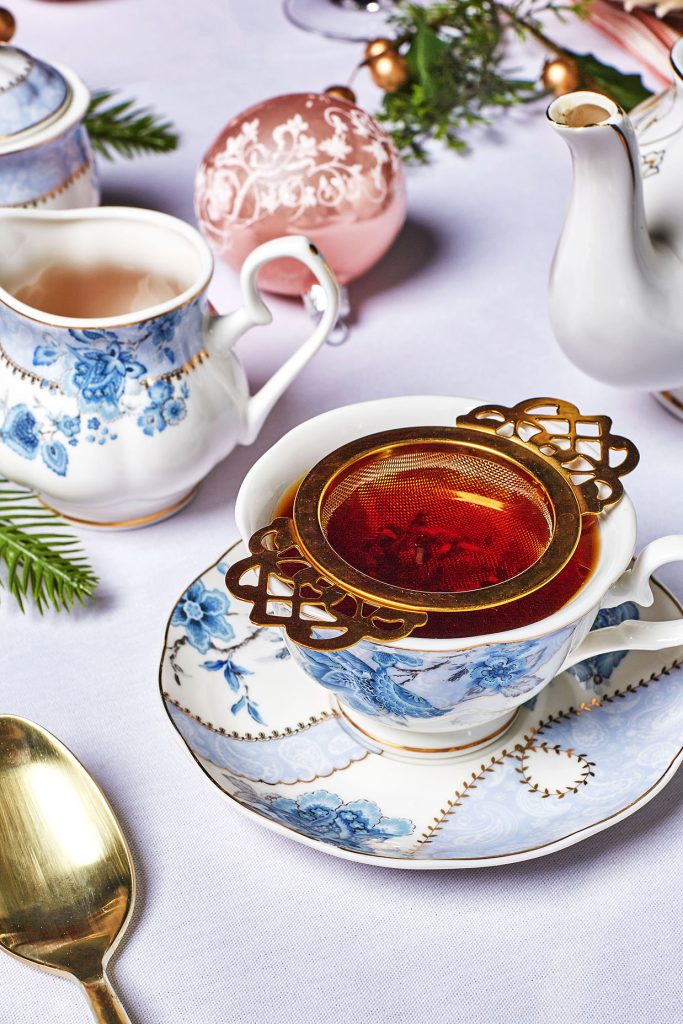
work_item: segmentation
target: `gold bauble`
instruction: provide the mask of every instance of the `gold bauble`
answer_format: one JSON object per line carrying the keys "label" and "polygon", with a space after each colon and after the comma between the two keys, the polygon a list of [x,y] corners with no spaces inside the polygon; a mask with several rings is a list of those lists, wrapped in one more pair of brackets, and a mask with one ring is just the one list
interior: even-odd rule
{"label": "gold bauble", "polygon": [[580,69],[576,61],[570,57],[557,57],[545,62],[542,74],[542,80],[544,87],[552,92],[556,97],[577,89],[581,83]]}
{"label": "gold bauble", "polygon": [[369,60],[368,66],[374,83],[386,92],[391,93],[395,92],[406,83],[408,76],[406,61],[397,51],[387,51]]}
{"label": "gold bauble", "polygon": [[390,50],[395,50],[395,45],[393,41],[387,38],[376,38],[367,43],[365,51],[365,60],[369,61],[373,58],[382,54]]}
{"label": "gold bauble", "polygon": [[0,43],[8,43],[13,38],[16,27],[16,22],[14,17],[10,11],[4,8],[0,8]]}
{"label": "gold bauble", "polygon": [[343,85],[333,85],[328,87],[324,91],[325,94],[341,99],[353,104],[356,104],[356,95],[350,87]]}

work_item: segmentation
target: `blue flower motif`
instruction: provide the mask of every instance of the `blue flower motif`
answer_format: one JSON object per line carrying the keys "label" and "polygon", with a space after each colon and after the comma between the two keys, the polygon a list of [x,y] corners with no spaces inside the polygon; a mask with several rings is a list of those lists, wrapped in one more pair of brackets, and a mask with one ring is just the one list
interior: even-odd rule
{"label": "blue flower motif", "polygon": [[57,360],[59,356],[59,349],[52,345],[39,345],[34,349],[33,360],[33,365],[38,366],[43,365],[48,366],[54,364]]}
{"label": "blue flower motif", "polygon": [[73,438],[80,432],[81,426],[80,417],[79,415],[73,416],[62,415],[57,422],[57,426],[61,433],[68,438]]}
{"label": "blue flower motif", "polygon": [[162,414],[166,423],[170,425],[175,425],[185,418],[186,414],[186,405],[182,398],[176,397],[171,397],[165,401],[162,407]]}
{"label": "blue flower motif", "polygon": [[545,653],[544,647],[532,641],[524,643],[505,645],[497,645],[490,649],[484,648],[475,651],[474,657],[467,662],[466,669],[471,685],[468,691],[468,696],[483,693],[492,694],[501,693],[511,697],[529,690],[540,681],[539,677],[534,676],[533,671],[539,664]]}
{"label": "blue flower motif", "polygon": [[87,425],[90,430],[98,430],[100,426],[100,420],[95,416],[88,418]]}
{"label": "blue flower motif", "polygon": [[413,833],[415,826],[409,819],[384,816],[378,804],[373,801],[361,799],[345,803],[338,795],[325,790],[319,790],[293,798],[267,794],[260,794],[244,782],[237,794],[240,799],[254,809],[260,811],[272,820],[291,827],[311,838],[318,839],[337,847],[362,852],[372,852],[378,844]]}
{"label": "blue flower motif", "polygon": [[186,382],[183,382],[180,387],[180,393],[183,398],[186,399],[189,397],[189,387]]}
{"label": "blue flower motif", "polygon": [[82,330],[74,329],[69,329],[69,334],[77,341],[83,343],[91,343],[94,341],[118,342],[118,337],[117,332],[100,329],[86,329]]}
{"label": "blue flower motif", "polygon": [[36,429],[37,422],[35,416],[25,404],[17,404],[8,411],[3,424],[1,432],[4,443],[19,456],[31,460],[35,458],[40,444],[40,439]]}
{"label": "blue flower motif", "polygon": [[148,397],[153,404],[161,405],[173,394],[173,387],[168,381],[162,380],[158,380],[151,385],[148,390]]}
{"label": "blue flower motif", "polygon": [[159,406],[155,405],[150,405],[145,408],[138,418],[137,423],[146,435],[152,436],[157,432],[162,432],[166,427],[166,421]]}
{"label": "blue flower motif", "polygon": [[146,372],[146,367],[139,362],[116,341],[111,341],[104,350],[97,349],[81,350],[68,346],[74,358],[74,365],[65,376],[63,384],[66,394],[77,394],[82,411],[97,412],[104,420],[111,420],[119,416],[121,412],[119,402],[124,390],[127,379],[137,379]]}
{"label": "blue flower motif", "polygon": [[226,641],[233,639],[234,632],[227,620],[229,602],[225,593],[217,589],[207,589],[199,579],[189,587],[177,605],[172,615],[171,624],[183,629],[191,645],[201,653],[206,654],[211,646],[212,637],[216,637]]}
{"label": "blue flower motif", "polygon": [[[590,682],[599,685],[609,680],[615,670],[624,658],[628,652],[623,650],[608,652],[585,660],[568,669],[580,683]],[[638,606],[631,602],[626,602],[612,608],[605,608],[600,610],[590,631],[618,624],[628,619],[639,619],[640,615]]]}
{"label": "blue flower motif", "polygon": [[367,662],[348,651],[322,653],[298,647],[294,649],[297,659],[301,661],[308,672],[324,687],[343,694],[347,702],[359,712],[372,715],[389,714],[400,719],[413,718],[433,718],[445,714],[447,709],[439,709],[422,697],[412,693],[396,680],[396,674],[403,666],[418,667],[421,662],[412,656],[386,651],[372,651]]}
{"label": "blue flower motif", "polygon": [[52,442],[45,442],[40,446],[40,451],[43,461],[47,467],[59,476],[65,476],[67,471],[68,463],[68,454],[66,449],[62,443],[57,440]]}
{"label": "blue flower motif", "polygon": [[176,357],[170,345],[174,338],[178,326],[184,314],[183,308],[174,310],[162,316],[149,321],[147,325],[147,336],[151,341],[158,353],[162,353],[170,363],[174,363]]}
{"label": "blue flower motif", "polygon": [[248,675],[253,675],[252,671],[238,665],[229,658],[202,662],[201,667],[209,671],[221,671],[223,674],[231,690],[235,693],[240,692],[241,686],[241,677]]}

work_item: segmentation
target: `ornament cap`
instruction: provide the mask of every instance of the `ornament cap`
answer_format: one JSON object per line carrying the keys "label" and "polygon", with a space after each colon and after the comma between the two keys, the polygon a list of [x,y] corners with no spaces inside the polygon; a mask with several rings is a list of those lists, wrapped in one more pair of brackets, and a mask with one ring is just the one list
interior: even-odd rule
{"label": "ornament cap", "polygon": [[15,34],[16,26],[16,22],[14,16],[8,9],[0,7],[0,44],[8,44]]}
{"label": "ornament cap", "polygon": [[552,92],[556,97],[577,90],[581,85],[581,77],[579,65],[571,56],[559,56],[546,61],[542,74],[542,80],[544,87]]}
{"label": "ornament cap", "polygon": [[357,101],[354,91],[348,86],[339,84],[335,84],[327,87],[324,91],[325,95],[333,96],[335,98],[344,100],[355,105]]}
{"label": "ornament cap", "polygon": [[368,61],[377,56],[391,50],[395,50],[395,44],[393,40],[381,37],[368,41],[365,50],[365,59]]}

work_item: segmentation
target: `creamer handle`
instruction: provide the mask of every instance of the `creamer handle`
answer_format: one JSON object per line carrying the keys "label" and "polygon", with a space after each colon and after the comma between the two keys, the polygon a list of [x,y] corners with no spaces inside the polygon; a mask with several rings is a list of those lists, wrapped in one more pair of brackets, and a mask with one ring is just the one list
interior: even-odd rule
{"label": "creamer handle", "polygon": [[286,258],[298,260],[306,265],[323,289],[325,300],[324,312],[309,336],[247,403],[239,439],[242,444],[249,444],[254,441],[271,409],[285,390],[323,344],[337,322],[340,299],[339,287],[331,269],[316,246],[306,236],[286,236],[266,242],[254,249],[245,260],[240,273],[240,280],[243,296],[243,306],[233,313],[215,317],[208,325],[205,344],[210,354],[224,355],[250,327],[271,323],[272,315],[262,298],[256,280],[259,269],[273,259]]}

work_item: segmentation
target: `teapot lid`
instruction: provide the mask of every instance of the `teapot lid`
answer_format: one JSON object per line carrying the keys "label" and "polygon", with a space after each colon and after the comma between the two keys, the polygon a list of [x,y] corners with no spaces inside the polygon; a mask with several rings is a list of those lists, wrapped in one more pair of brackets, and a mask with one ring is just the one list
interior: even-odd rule
{"label": "teapot lid", "polygon": [[52,66],[33,57],[19,48],[3,44],[0,48],[0,140],[44,127],[48,121],[55,120],[70,100],[71,88],[61,72]]}

